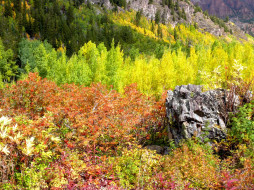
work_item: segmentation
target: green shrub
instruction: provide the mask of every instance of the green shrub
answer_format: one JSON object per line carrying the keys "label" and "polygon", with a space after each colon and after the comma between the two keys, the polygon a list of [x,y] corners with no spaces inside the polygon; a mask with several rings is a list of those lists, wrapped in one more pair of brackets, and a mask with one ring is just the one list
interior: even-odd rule
{"label": "green shrub", "polygon": [[231,135],[236,138],[239,143],[248,143],[253,144],[254,142],[254,102],[251,103],[247,104],[246,103],[243,107],[239,108],[239,112],[236,115],[232,120],[232,124]]}
{"label": "green shrub", "polygon": [[130,150],[125,149],[122,153],[122,155],[123,156],[112,159],[112,162],[114,166],[114,171],[117,175],[120,180],[120,182],[121,186],[127,189],[137,188],[138,187],[142,189],[146,186],[147,189],[153,175],[156,170],[155,167],[158,167],[160,158],[160,156],[155,154],[155,152],[150,150],[144,149],[135,148]]}

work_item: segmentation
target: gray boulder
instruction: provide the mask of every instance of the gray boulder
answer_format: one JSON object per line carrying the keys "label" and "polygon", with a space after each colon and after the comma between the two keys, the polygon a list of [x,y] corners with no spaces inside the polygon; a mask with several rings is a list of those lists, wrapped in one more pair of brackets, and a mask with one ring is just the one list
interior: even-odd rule
{"label": "gray boulder", "polygon": [[202,86],[194,85],[183,85],[181,86],[177,86],[174,91],[169,91],[166,100],[166,108],[167,118],[169,122],[168,131],[169,129],[169,137],[175,140],[176,143],[179,143],[181,139],[191,138],[193,136],[199,137],[202,139],[206,138],[218,140],[224,139],[226,136],[226,124],[228,112],[234,112],[239,104],[239,97],[233,94],[228,91],[221,89],[212,90],[203,92]]}
{"label": "gray boulder", "polygon": [[149,145],[144,148],[151,150],[155,150],[157,154],[163,154],[164,152],[164,148],[162,146],[154,145]]}

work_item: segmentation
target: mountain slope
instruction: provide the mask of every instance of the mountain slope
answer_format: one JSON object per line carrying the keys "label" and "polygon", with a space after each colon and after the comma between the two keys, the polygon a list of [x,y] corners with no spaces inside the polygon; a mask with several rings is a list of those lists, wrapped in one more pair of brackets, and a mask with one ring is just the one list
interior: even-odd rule
{"label": "mountain slope", "polygon": [[[194,4],[189,1],[177,0],[144,0],[127,0],[126,3],[125,9],[129,10],[132,9],[136,11],[142,11],[143,15],[150,19],[156,20],[156,15],[160,17],[160,21],[163,23],[170,23],[174,28],[178,24],[188,24],[197,25],[200,29],[210,33],[216,36],[220,36],[225,35],[230,32],[239,38],[246,39],[245,33],[238,28],[238,27],[229,23],[225,23],[221,20],[216,19],[216,21],[212,19],[207,15],[205,15],[202,11],[197,9]],[[113,2],[115,1],[103,0],[90,0],[95,4],[97,4],[105,7],[108,9],[114,9],[115,5],[119,5]],[[118,6],[118,10],[125,11],[123,10]]]}
{"label": "mountain slope", "polygon": [[207,10],[211,15],[215,15],[221,18],[225,18],[229,15],[230,19],[243,29],[249,33],[252,34],[254,33],[254,5],[253,0],[191,0],[194,4],[198,3],[203,10]]}

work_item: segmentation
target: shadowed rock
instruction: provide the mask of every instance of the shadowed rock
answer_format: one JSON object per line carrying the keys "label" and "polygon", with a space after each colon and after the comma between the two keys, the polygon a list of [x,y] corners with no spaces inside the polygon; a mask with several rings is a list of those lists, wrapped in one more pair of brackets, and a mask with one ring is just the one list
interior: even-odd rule
{"label": "shadowed rock", "polygon": [[149,145],[144,148],[151,150],[155,150],[157,154],[164,154],[164,147],[156,145]]}
{"label": "shadowed rock", "polygon": [[180,86],[177,86],[174,91],[169,91],[166,100],[166,109],[167,117],[169,121],[169,134],[178,144],[181,139],[191,138],[193,136],[200,137],[201,139],[206,138],[220,140],[226,137],[226,125],[227,115],[229,111],[235,111],[237,106],[239,105],[239,98],[231,93],[225,90],[221,89],[212,90],[204,92],[202,90],[202,86],[194,85],[184,85]]}

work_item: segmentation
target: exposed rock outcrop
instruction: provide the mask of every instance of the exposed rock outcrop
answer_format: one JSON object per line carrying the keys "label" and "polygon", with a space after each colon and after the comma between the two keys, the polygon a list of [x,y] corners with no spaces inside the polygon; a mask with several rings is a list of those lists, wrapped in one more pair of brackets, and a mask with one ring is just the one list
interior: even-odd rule
{"label": "exposed rock outcrop", "polygon": [[225,90],[221,89],[213,90],[202,92],[202,86],[192,85],[184,85],[182,86],[177,86],[174,91],[169,91],[166,100],[166,107],[167,117],[169,121],[169,135],[174,139],[176,143],[179,143],[181,139],[191,138],[192,136],[196,136],[201,138],[206,138],[220,140],[226,137],[226,115],[228,111],[229,113],[228,105],[230,105],[230,111],[235,110],[239,104],[239,97]]}
{"label": "exposed rock outcrop", "polygon": [[253,0],[191,0],[194,4],[198,3],[203,10],[207,10],[208,11],[210,15],[215,15],[221,18],[225,18],[225,17],[229,16],[231,21],[232,21],[244,30],[249,33],[253,35],[254,35],[254,23],[253,19],[254,15],[254,4]]}

